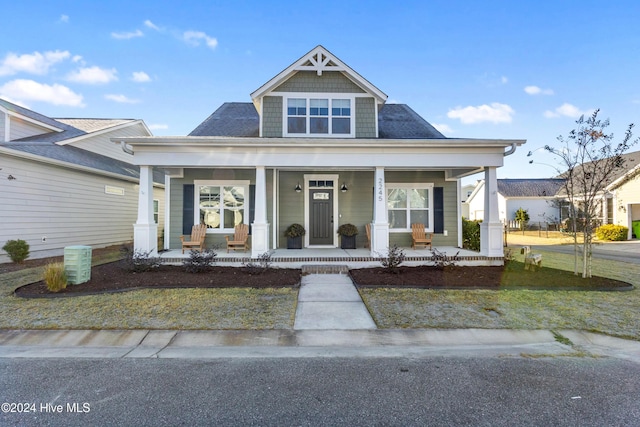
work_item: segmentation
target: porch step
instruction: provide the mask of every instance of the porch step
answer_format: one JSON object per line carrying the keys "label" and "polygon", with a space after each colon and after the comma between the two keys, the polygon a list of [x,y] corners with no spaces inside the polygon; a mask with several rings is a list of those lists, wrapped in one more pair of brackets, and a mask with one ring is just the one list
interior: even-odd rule
{"label": "porch step", "polygon": [[304,265],[301,267],[302,275],[313,274],[348,274],[349,270],[348,265]]}

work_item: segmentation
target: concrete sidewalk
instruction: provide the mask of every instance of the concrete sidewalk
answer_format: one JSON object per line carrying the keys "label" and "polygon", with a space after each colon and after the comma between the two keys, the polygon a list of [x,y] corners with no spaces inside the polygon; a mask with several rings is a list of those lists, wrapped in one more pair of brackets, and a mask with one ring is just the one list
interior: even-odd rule
{"label": "concrete sidewalk", "polygon": [[289,357],[294,358],[319,357],[415,357],[452,356],[460,357],[495,356],[524,357],[593,356],[618,358],[640,363],[640,343],[582,331],[557,331],[570,340],[571,344],[560,343],[551,331],[464,329],[455,330],[423,329],[404,330],[281,330],[235,331],[103,330],[24,331],[16,330],[0,330],[0,358],[166,358],[189,359]]}

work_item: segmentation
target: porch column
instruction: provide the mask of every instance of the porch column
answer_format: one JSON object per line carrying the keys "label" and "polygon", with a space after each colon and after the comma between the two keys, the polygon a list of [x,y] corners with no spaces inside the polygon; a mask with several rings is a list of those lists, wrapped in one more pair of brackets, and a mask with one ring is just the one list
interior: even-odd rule
{"label": "porch column", "polygon": [[371,257],[378,257],[378,254],[386,254],[389,247],[389,226],[386,205],[385,172],[383,167],[376,167],[374,179],[374,200],[373,221],[371,229]]}
{"label": "porch column", "polygon": [[491,257],[503,257],[502,224],[499,219],[498,204],[497,177],[497,171],[496,167],[488,167],[485,169],[484,200],[484,218],[481,224],[481,253],[486,256]]}
{"label": "porch column", "polygon": [[158,227],[153,218],[153,168],[150,166],[140,166],[139,194],[138,203],[138,215],[136,223],[134,225],[134,250],[145,252],[150,252],[150,255],[157,256],[157,231]]}
{"label": "porch column", "polygon": [[264,166],[256,166],[255,191],[255,200],[254,221],[252,224],[251,249],[251,256],[254,258],[264,253],[269,251],[269,226],[266,215],[267,211],[266,176],[266,171]]}

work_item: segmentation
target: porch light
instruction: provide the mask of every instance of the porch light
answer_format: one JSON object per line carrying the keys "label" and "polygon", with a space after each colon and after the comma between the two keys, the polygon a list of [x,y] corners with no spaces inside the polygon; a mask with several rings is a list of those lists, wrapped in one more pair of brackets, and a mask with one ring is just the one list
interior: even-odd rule
{"label": "porch light", "polygon": [[303,190],[302,189],[300,185],[299,182],[298,182],[295,188],[295,190],[298,194],[299,193]]}
{"label": "porch light", "polygon": [[340,191],[343,192],[343,193],[348,191],[348,189],[345,183],[343,181],[342,187],[341,185]]}

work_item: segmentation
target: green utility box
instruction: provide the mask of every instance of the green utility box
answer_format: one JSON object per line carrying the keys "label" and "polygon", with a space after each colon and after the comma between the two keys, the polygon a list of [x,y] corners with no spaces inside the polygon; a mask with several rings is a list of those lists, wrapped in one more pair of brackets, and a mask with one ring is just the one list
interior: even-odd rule
{"label": "green utility box", "polygon": [[632,232],[635,236],[635,238],[640,239],[640,220],[635,220],[637,221],[632,221]]}
{"label": "green utility box", "polygon": [[67,275],[68,283],[74,285],[84,283],[90,280],[91,274],[92,248],[88,246],[75,245],[77,246],[69,246],[64,248],[64,268]]}

